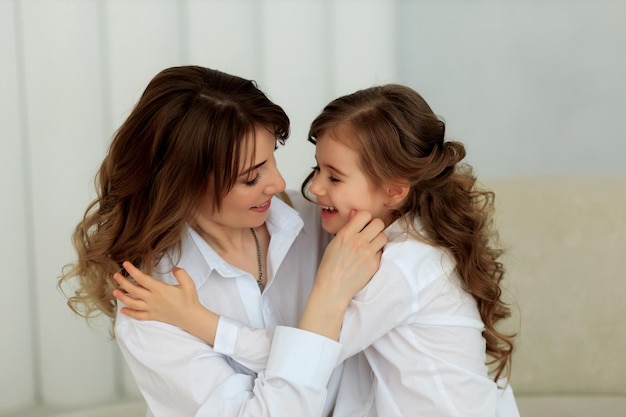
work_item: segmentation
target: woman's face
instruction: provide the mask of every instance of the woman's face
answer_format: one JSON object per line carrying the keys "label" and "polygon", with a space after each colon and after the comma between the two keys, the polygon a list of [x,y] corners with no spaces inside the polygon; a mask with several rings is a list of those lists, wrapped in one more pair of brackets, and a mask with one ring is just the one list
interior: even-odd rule
{"label": "woman's face", "polygon": [[[261,226],[267,218],[272,197],[278,193],[284,191],[286,185],[284,180],[277,168],[274,153],[276,142],[275,135],[264,127],[258,127],[244,139],[248,142],[240,161],[241,170],[234,186],[224,197],[219,211],[213,211],[213,192],[206,192],[200,201],[195,214],[196,223],[200,229],[205,230],[212,228],[248,228]],[[253,142],[256,147],[254,161],[251,161]]]}
{"label": "woman's face", "polygon": [[385,204],[387,196],[383,188],[374,186],[360,167],[359,156],[357,152],[335,139],[335,137],[352,134],[350,128],[342,125],[334,129],[329,133],[322,134],[316,140],[316,157],[317,163],[316,172],[310,184],[309,191],[314,195],[321,210],[322,226],[328,233],[336,233],[349,221],[351,210],[367,210],[375,217],[386,219],[391,211]]}

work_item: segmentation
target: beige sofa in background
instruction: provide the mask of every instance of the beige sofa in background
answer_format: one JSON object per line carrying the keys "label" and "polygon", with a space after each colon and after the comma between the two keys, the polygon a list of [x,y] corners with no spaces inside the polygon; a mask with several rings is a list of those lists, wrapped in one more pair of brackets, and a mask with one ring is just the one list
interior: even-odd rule
{"label": "beige sofa in background", "polygon": [[[503,259],[508,271],[505,282],[510,298],[515,299],[514,316],[506,323],[509,328],[519,330],[518,346],[514,358],[512,382],[522,417],[626,417],[626,209],[626,176],[542,176],[519,178],[493,178],[483,180],[484,186],[496,192],[497,222],[501,238],[509,249]],[[114,415],[144,417],[145,405],[140,401],[55,415],[58,417],[101,417]]]}
{"label": "beige sofa in background", "polygon": [[508,327],[519,330],[518,346],[514,358],[512,382],[522,417],[576,417],[581,416],[626,417],[626,176],[573,176],[541,176],[518,178],[497,178],[483,180],[484,185],[496,192],[497,222],[501,239],[508,249],[503,259],[508,271],[505,284],[516,303],[514,316],[508,323]]}

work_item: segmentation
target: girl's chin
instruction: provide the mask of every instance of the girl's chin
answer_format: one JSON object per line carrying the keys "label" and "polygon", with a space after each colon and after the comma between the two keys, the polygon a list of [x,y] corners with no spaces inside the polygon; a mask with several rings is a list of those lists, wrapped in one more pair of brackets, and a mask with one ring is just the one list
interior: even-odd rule
{"label": "girl's chin", "polygon": [[334,222],[322,220],[322,228],[328,233],[332,234],[336,234],[345,224],[338,224],[338,222]]}

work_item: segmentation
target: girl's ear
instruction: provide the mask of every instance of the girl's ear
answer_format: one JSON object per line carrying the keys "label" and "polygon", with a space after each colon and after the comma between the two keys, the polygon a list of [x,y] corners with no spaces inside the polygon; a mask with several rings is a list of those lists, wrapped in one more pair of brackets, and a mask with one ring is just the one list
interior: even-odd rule
{"label": "girl's ear", "polygon": [[404,180],[396,180],[386,185],[385,189],[386,191],[386,195],[385,206],[392,208],[397,208],[403,201],[409,192],[410,188],[408,181]]}

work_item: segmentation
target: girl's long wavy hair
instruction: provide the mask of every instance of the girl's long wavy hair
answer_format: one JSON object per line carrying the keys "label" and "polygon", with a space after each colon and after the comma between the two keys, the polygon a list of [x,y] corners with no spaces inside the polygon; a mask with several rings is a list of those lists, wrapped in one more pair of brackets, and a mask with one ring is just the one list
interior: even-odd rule
{"label": "girl's long wavy hair", "polygon": [[[409,181],[410,191],[402,204],[393,214],[393,219],[402,219],[410,233],[420,239],[444,248],[455,258],[457,271],[461,278],[465,289],[476,300],[484,326],[483,335],[486,341],[486,352],[496,380],[503,375],[510,376],[514,335],[504,334],[495,328],[499,321],[510,316],[510,309],[502,299],[501,283],[504,273],[503,265],[497,260],[503,251],[497,247],[497,234],[492,226],[494,193],[477,188],[475,175],[469,165],[460,163],[467,153],[460,142],[444,141],[445,125],[418,93],[406,86],[391,84],[365,89],[336,99],[329,103],[312,123],[309,133],[311,140],[341,124],[351,127],[355,135],[336,138],[359,153],[361,167],[374,185],[379,186],[386,182],[401,179]],[[313,177],[313,173],[302,183],[302,193],[308,199],[308,188]],[[416,215],[420,218],[425,236],[412,228]]]}
{"label": "girl's long wavy hair", "polygon": [[73,242],[77,255],[77,261],[64,266],[58,284],[63,294],[68,294],[68,305],[78,315],[90,319],[103,313],[114,321],[117,305],[111,291],[117,286],[111,275],[120,270],[122,261],[128,260],[149,272],[163,256],[171,251],[178,253],[186,224],[192,223],[192,214],[201,196],[208,192],[213,194],[214,209],[219,210],[224,196],[234,185],[240,170],[240,156],[246,153],[247,135],[253,134],[255,127],[262,126],[273,132],[280,143],[289,136],[289,120],[282,108],[272,102],[252,81],[211,69],[195,66],[166,68],[152,79],[131,113],[115,134],[95,180],[97,196],[89,205],[73,234]]}

